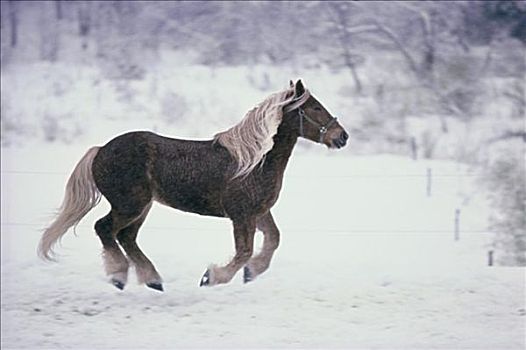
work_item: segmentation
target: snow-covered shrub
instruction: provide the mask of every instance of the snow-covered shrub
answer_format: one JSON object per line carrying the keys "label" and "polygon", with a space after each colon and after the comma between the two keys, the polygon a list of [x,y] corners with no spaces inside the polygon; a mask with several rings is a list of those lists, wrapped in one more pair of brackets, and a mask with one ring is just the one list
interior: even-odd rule
{"label": "snow-covered shrub", "polygon": [[3,70],[1,79],[2,87],[2,108],[1,112],[2,134],[2,145],[6,146],[11,144],[26,143],[41,140],[52,142],[64,142],[68,143],[74,141],[90,127],[91,120],[99,115],[96,90],[93,83],[98,77],[97,70],[88,68],[56,63],[37,63],[24,65],[13,65]]}
{"label": "snow-covered shrub", "polygon": [[507,146],[502,149],[500,158],[488,166],[487,183],[490,190],[490,198],[494,208],[493,212],[490,218],[490,229],[494,235],[493,245],[496,251],[496,258],[501,265],[526,266],[526,173],[524,149],[524,143],[518,147]]}
{"label": "snow-covered shrub", "polygon": [[28,132],[27,125],[19,121],[20,117],[15,114],[7,113],[3,112],[6,111],[2,102],[2,111],[0,120],[1,132],[1,146],[10,146],[14,144],[23,144],[26,138],[32,136]]}
{"label": "snow-covered shrub", "polygon": [[184,97],[174,92],[170,91],[165,93],[162,97],[160,101],[160,105],[162,117],[165,122],[169,124],[174,123],[178,119],[183,118],[185,113],[187,113],[189,107]]}
{"label": "snow-covered shrub", "polygon": [[41,126],[44,140],[47,142],[54,142],[59,141],[67,143],[71,143],[79,136],[83,134],[83,131],[79,123],[73,115],[69,113],[60,115],[53,115],[45,113],[41,122]]}
{"label": "snow-covered shrub", "polygon": [[526,114],[526,106],[525,81],[524,77],[521,79],[515,79],[507,88],[503,93],[504,96],[508,98],[511,102],[512,106],[512,118],[518,119],[522,119]]}
{"label": "snow-covered shrub", "polygon": [[435,83],[437,88],[436,99],[436,107],[438,112],[454,115],[458,118],[463,119],[468,119],[481,112],[481,99],[484,98],[481,83],[481,78],[485,68],[484,58],[482,53],[451,54],[447,61],[442,62],[438,70]]}

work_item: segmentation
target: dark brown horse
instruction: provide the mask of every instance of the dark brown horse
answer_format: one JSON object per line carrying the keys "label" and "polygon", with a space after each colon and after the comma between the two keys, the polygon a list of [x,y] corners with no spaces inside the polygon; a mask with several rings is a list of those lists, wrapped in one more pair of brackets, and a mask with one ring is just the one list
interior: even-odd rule
{"label": "dark brown horse", "polygon": [[[199,284],[208,286],[229,282],[240,268],[244,267],[244,282],[250,281],[267,269],[281,236],[270,211],[277,199],[281,188],[284,171],[299,136],[327,145],[330,148],[341,148],[347,143],[348,135],[337,121],[304,87],[300,79],[296,84],[290,83],[290,88],[272,95],[248,113],[239,124],[207,141],[196,141],[168,138],[149,132],[131,132],[114,138],[104,146],[91,148],[76,166],[67,184],[65,198],[57,218],[45,231],[39,245],[39,255],[46,259],[53,259],[53,246],[68,229],[78,223],[87,212],[97,205],[102,194],[111,204],[111,211],[95,223],[95,230],[103,245],[103,256],[107,273],[116,287],[122,290],[127,282],[129,263],[135,264],[139,282],[157,290],[163,290],[161,277],[150,260],[145,256],[136,243],[137,234],[149,211],[154,200],[177,209],[203,215],[229,218],[233,224],[236,255],[226,266],[211,265],[206,271]],[[253,257],[253,243],[256,229],[263,231],[264,239],[262,251]]]}

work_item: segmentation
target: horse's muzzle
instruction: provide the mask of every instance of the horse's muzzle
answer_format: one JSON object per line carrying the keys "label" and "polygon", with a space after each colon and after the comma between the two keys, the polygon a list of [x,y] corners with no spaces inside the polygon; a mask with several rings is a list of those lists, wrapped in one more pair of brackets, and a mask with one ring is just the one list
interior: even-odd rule
{"label": "horse's muzzle", "polygon": [[333,139],[332,142],[333,146],[337,148],[341,148],[345,146],[349,137],[349,135],[344,131],[342,131],[338,137]]}

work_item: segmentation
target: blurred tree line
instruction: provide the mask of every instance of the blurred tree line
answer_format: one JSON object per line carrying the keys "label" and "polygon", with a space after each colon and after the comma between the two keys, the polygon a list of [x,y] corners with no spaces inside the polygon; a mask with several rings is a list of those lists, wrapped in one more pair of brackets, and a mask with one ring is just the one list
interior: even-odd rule
{"label": "blurred tree line", "polygon": [[[406,59],[407,65],[416,76],[432,76],[437,61],[446,56],[450,50],[460,49],[467,52],[474,46],[489,45],[499,39],[514,38],[526,45],[526,4],[520,0],[443,2],[437,1],[407,2],[398,1],[376,2],[225,2],[119,1],[10,1],[1,2],[2,59],[8,62],[18,46],[24,46],[27,40],[40,46],[39,55],[32,59],[59,60],[68,37],[77,37],[77,46],[101,59],[115,59],[124,53],[132,59],[146,51],[155,56],[161,44],[174,49],[192,50],[196,52],[198,62],[206,64],[229,65],[262,63],[289,64],[306,56],[314,56],[319,64],[355,69],[369,51],[396,50]],[[40,38],[31,37],[28,32],[36,28]],[[358,90],[360,77],[354,76]],[[141,64],[138,56],[136,64]]]}
{"label": "blurred tree line", "polygon": [[[253,2],[94,1],[11,1],[1,1],[2,64],[37,60],[97,64],[107,77],[114,79],[141,79],[159,58],[161,48],[181,52],[187,52],[193,63],[210,66],[267,64],[307,68],[326,67],[347,74],[355,94],[372,96],[379,100],[401,88],[421,89],[413,105],[432,107],[428,112],[439,117],[443,133],[449,131],[445,114],[465,119],[476,113],[481,79],[487,76],[522,78],[526,65],[523,58],[526,41],[526,2],[517,0],[444,2],[438,1],[407,2],[401,1],[369,2],[340,1],[290,2],[259,1]],[[393,71],[393,65],[406,76],[404,83],[397,81],[375,84],[364,82],[365,68],[373,60],[379,71]],[[515,95],[516,104],[524,105],[524,99],[512,85],[507,95]],[[398,57],[400,61],[395,63],[391,57]],[[408,114],[407,108],[400,113]]]}

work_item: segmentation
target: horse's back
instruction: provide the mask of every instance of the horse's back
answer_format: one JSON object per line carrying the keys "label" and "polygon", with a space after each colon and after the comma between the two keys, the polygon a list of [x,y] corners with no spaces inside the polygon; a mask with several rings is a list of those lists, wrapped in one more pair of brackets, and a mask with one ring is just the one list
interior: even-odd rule
{"label": "horse's back", "polygon": [[224,213],[220,203],[221,190],[224,186],[225,175],[228,169],[228,153],[220,146],[210,141],[200,141],[173,139],[145,131],[127,133],[114,138],[101,148],[93,163],[93,175],[98,188],[112,205],[121,205],[122,202],[131,201],[140,206],[155,199],[174,208],[206,215],[223,216]]}
{"label": "horse's back", "polygon": [[200,141],[182,140],[160,137],[155,139],[155,155],[151,173],[152,179],[155,185],[154,193],[155,199],[169,206],[189,212],[212,216],[225,216],[224,210],[221,203],[221,197],[226,186],[227,177],[231,170],[231,158],[226,149],[212,141]]}

